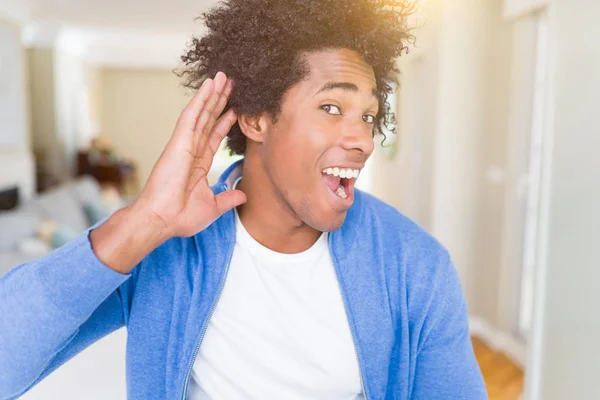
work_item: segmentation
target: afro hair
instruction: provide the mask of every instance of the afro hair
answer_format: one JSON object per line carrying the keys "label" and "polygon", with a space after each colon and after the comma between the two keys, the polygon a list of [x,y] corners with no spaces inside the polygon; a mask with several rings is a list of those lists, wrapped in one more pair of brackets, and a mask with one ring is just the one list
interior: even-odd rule
{"label": "afro hair", "polygon": [[[396,58],[408,50],[408,45],[414,42],[407,20],[414,7],[414,1],[377,0],[225,0],[200,16],[209,31],[199,39],[195,37],[182,57],[184,65],[177,74],[185,79],[184,84],[187,88],[198,89],[204,80],[222,71],[236,83],[225,110],[233,108],[237,114],[255,116],[266,111],[276,121],[285,92],[308,75],[310,71],[303,56],[311,52],[326,49],[346,48],[358,52],[373,69],[375,75],[379,105],[374,134],[383,134],[384,130],[393,130],[394,117],[386,98],[392,91],[392,84],[397,83]],[[232,153],[243,155],[246,148],[246,139],[237,122],[228,133],[227,145]]]}

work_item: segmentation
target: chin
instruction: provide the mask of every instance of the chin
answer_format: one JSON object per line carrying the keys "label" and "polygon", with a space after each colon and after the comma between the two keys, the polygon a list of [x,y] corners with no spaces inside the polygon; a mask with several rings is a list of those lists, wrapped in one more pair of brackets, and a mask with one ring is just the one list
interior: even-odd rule
{"label": "chin", "polygon": [[346,212],[333,214],[333,216],[331,212],[326,214],[321,218],[312,218],[305,220],[305,223],[310,226],[316,230],[323,232],[331,232],[336,230],[340,228],[343,224],[345,220],[346,216]]}

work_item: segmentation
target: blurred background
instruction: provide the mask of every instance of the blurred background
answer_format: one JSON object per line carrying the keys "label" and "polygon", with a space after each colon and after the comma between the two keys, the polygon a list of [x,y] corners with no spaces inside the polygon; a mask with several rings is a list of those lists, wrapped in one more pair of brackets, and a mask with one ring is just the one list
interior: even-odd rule
{"label": "blurred background", "polygon": [[[417,0],[419,10],[413,17],[417,45],[399,59],[400,83],[392,99],[397,115],[397,135],[378,148],[360,179],[360,187],[385,200],[419,223],[449,248],[460,275],[468,303],[474,348],[492,399],[600,399],[600,357],[599,262],[593,249],[600,244],[600,130],[598,120],[600,101],[600,2],[590,0]],[[169,138],[175,122],[190,96],[173,70],[192,35],[201,35],[204,27],[193,19],[216,3],[211,0],[0,0],[0,210],[0,275],[19,263],[38,257],[72,237],[106,213],[135,198]],[[32,390],[24,399],[125,399],[125,331],[121,330],[95,344]],[[233,159],[223,149],[216,158],[211,175],[212,182]]]}

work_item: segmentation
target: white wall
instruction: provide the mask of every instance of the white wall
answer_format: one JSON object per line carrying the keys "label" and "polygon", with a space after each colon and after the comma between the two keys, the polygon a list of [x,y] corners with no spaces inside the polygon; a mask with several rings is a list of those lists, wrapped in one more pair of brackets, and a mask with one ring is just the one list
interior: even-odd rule
{"label": "white wall", "polygon": [[476,269],[477,253],[477,222],[480,188],[479,175],[481,170],[480,149],[483,135],[486,129],[484,111],[486,69],[485,54],[490,41],[487,29],[490,9],[488,2],[474,2],[466,0],[444,1],[442,11],[439,85],[437,101],[436,136],[434,152],[434,166],[432,224],[432,232],[450,250],[463,284],[468,303],[474,307],[476,303],[473,297],[473,275]]}
{"label": "white wall", "polygon": [[400,58],[401,82],[398,115],[398,153],[394,160],[383,159],[381,151],[377,154],[373,174],[373,192],[405,213],[439,238],[449,249],[460,275],[471,313],[484,319],[494,326],[497,316],[504,187],[501,179],[505,160],[512,39],[510,25],[503,22],[503,0],[476,2],[464,0],[431,0],[423,3],[416,23],[421,26],[415,30],[417,49]]}
{"label": "white wall", "polygon": [[17,185],[21,200],[25,200],[33,195],[35,188],[35,167],[30,149],[30,140],[27,103],[25,54],[20,39],[21,26],[0,20],[0,189]]}
{"label": "white wall", "polygon": [[514,333],[518,332],[519,304],[521,297],[521,284],[525,247],[525,227],[527,212],[527,189],[530,158],[534,103],[534,95],[538,46],[537,42],[539,17],[534,14],[528,14],[512,22],[513,40],[509,84],[505,86],[510,93],[505,148],[504,193],[501,194],[503,203],[503,214],[498,221],[500,228],[500,246],[496,246],[500,269],[496,294],[498,299],[497,306],[496,326],[504,331]]}
{"label": "white wall", "polygon": [[47,27],[35,25],[27,25],[24,29],[23,37],[28,48],[28,58],[31,68],[30,72],[33,132],[33,146],[37,153],[41,153],[43,157],[40,161],[44,171],[61,180],[71,178],[75,171],[76,152],[81,146],[86,145],[98,129],[97,116],[92,114],[93,100],[92,88],[96,80],[95,69],[90,67],[90,62],[84,55],[85,44],[79,36],[73,35],[69,29],[60,29],[55,26]]}
{"label": "white wall", "polygon": [[600,268],[597,254],[600,226],[600,158],[597,153],[600,146],[600,129],[598,123],[598,106],[600,102],[600,28],[596,20],[600,12],[600,3],[594,0],[554,0],[552,4],[550,19],[551,37],[555,42],[550,75],[554,106],[549,112],[551,123],[547,128],[553,139],[550,156],[547,224],[548,229],[547,242],[542,247],[545,258],[538,281],[538,293],[543,301],[536,304],[534,319],[533,349],[527,385],[530,400],[595,399],[600,398],[600,386],[597,381],[600,368],[600,315],[597,308],[600,303]]}
{"label": "white wall", "polygon": [[176,121],[189,99],[185,89],[181,85],[181,80],[169,69],[102,68],[99,73],[98,90],[100,101],[100,132],[113,143],[121,156],[135,161],[138,167],[140,184],[144,184],[157,160],[172,134]]}
{"label": "white wall", "polygon": [[436,129],[436,124],[439,63],[439,51],[441,7],[439,1],[426,3],[415,20],[415,24],[425,24],[415,31],[417,45],[407,54],[400,57],[398,66],[401,72],[396,113],[397,124],[396,143],[396,156],[391,160],[386,158],[380,146],[376,146],[372,171],[371,189],[375,195],[383,199],[399,209],[426,229],[432,230],[432,195],[434,148]]}
{"label": "white wall", "polygon": [[477,256],[474,266],[472,283],[473,301],[471,308],[472,314],[482,318],[494,328],[510,334],[508,327],[500,325],[498,311],[499,305],[510,305],[509,299],[500,291],[499,280],[503,270],[502,260],[503,252],[503,221],[505,210],[505,194],[512,192],[506,181],[508,162],[511,150],[508,146],[510,110],[510,104],[512,65],[520,55],[514,55],[515,40],[513,34],[513,26],[502,17],[502,1],[488,1],[489,12],[486,23],[488,39],[487,44],[479,55],[485,59],[484,70],[484,80],[482,93],[483,113],[483,128],[480,133],[479,162],[478,180],[479,184],[479,191],[476,222],[477,239],[474,245]]}
{"label": "white wall", "polygon": [[58,156],[62,162],[59,178],[65,178],[73,175],[75,171],[75,164],[77,151],[83,139],[91,135],[89,120],[89,100],[88,96],[87,67],[86,61],[77,54],[69,49],[58,46],[55,50],[54,57],[54,73],[56,132],[59,145],[59,152]]}
{"label": "white wall", "polygon": [[0,20],[0,148],[7,148],[25,150],[29,145],[26,103],[24,54],[20,39],[20,27]]}
{"label": "white wall", "polygon": [[27,49],[29,76],[29,92],[31,116],[32,146],[40,171],[55,177],[61,176],[65,170],[63,151],[57,133],[56,114],[54,62],[55,51],[51,48],[37,47]]}
{"label": "white wall", "polygon": [[513,18],[517,16],[532,12],[538,11],[544,7],[549,3],[549,0],[504,0],[504,13],[507,18]]}

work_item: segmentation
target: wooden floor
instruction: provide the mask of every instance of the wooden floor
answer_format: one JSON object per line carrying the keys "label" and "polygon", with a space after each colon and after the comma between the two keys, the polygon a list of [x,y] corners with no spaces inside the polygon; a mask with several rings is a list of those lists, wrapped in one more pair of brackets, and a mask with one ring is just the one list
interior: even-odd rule
{"label": "wooden floor", "polygon": [[473,337],[472,341],[475,354],[483,374],[489,396],[489,400],[517,400],[521,399],[524,383],[524,376],[523,371],[508,358],[504,354],[496,352],[491,349],[482,341],[478,337]]}

